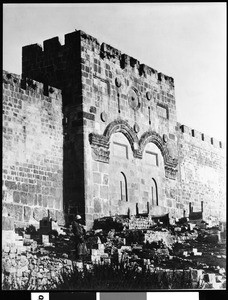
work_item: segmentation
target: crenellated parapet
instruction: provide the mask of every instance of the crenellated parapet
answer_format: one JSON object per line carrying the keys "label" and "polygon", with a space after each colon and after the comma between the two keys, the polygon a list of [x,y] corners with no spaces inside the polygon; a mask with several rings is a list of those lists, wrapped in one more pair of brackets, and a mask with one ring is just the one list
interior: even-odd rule
{"label": "crenellated parapet", "polygon": [[177,123],[177,131],[181,133],[182,135],[190,137],[194,140],[194,139],[200,141],[201,141],[216,148],[223,148],[222,142],[216,139],[198,131],[187,126],[179,123]]}
{"label": "crenellated parapet", "polygon": [[[101,59],[107,59],[112,62],[118,65],[123,69],[127,68],[131,68],[138,72],[139,75],[146,77],[150,76],[154,76],[158,82],[164,83],[172,88],[174,87],[174,79],[154,69],[139,61],[133,57],[121,52],[121,51],[106,43],[101,43],[95,38],[91,36],[80,30],[72,32],[65,35],[65,44],[61,45],[58,36],[44,41],[42,46],[38,44],[34,44],[22,47],[22,53],[24,70],[26,73],[26,61],[32,60],[37,62],[39,61],[38,57],[42,57],[52,55],[59,58],[58,64],[64,63],[62,61],[62,57],[66,52],[66,51],[75,47],[76,51],[83,47],[88,47],[89,48],[98,53]],[[82,42],[84,43],[82,47]]]}
{"label": "crenellated parapet", "polygon": [[31,94],[34,96],[43,96],[47,97],[61,100],[62,99],[62,95],[61,90],[60,90],[56,88],[42,83],[29,78],[21,78],[21,76],[11,73],[8,72],[3,70],[3,84],[6,85],[14,86],[14,88],[23,93]]}

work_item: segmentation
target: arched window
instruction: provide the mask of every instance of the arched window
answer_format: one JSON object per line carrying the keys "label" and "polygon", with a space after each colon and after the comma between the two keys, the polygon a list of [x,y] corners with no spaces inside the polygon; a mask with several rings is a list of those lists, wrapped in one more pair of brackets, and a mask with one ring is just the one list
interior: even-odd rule
{"label": "arched window", "polygon": [[154,178],[152,178],[151,190],[152,204],[154,206],[158,206],[158,193],[157,184]]}
{"label": "arched window", "polygon": [[128,201],[127,186],[127,182],[125,174],[122,171],[120,174],[120,182],[119,180],[120,186],[120,199],[123,201]]}

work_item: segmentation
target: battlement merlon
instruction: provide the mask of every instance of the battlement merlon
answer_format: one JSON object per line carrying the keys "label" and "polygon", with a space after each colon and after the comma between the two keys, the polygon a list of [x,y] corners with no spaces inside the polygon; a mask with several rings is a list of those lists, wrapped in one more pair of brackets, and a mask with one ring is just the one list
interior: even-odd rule
{"label": "battlement merlon", "polygon": [[29,78],[21,78],[21,76],[16,74],[7,72],[8,71],[3,70],[3,83],[6,84],[10,84],[10,85],[26,91],[27,92],[31,92],[37,94],[42,95],[49,98],[53,98],[59,100],[60,104],[62,101],[62,91],[52,86],[46,85],[42,83]]}
{"label": "battlement merlon", "polygon": [[61,45],[58,36],[44,41],[43,46],[36,44],[29,45],[22,47],[22,55],[23,61],[34,59],[35,61],[37,56],[51,53],[55,54],[64,49],[68,47],[73,47],[76,45],[82,44],[82,41],[89,47],[100,54],[101,60],[106,58],[115,63],[120,65],[122,69],[129,67],[133,68],[139,72],[140,76],[149,76],[153,75],[158,81],[170,85],[173,89],[174,85],[174,79],[150,67],[145,64],[141,63],[136,59],[105,43],[99,43],[97,39],[91,36],[80,30],[69,33],[65,35],[65,44]]}
{"label": "battlement merlon", "polygon": [[191,136],[194,140],[194,138],[202,141],[216,148],[220,148],[223,149],[223,145],[221,141],[219,141],[216,139],[198,131],[187,126],[179,123],[177,123],[177,130],[183,134],[185,134]]}

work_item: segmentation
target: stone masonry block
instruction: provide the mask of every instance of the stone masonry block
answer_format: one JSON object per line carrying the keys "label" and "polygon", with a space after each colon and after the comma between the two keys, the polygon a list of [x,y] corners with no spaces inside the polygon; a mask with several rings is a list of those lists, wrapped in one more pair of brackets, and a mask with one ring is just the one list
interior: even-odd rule
{"label": "stone masonry block", "polygon": [[41,206],[46,207],[47,207],[47,201],[48,199],[46,195],[42,195],[42,202]]}
{"label": "stone masonry block", "polygon": [[93,184],[93,197],[99,197],[100,193],[100,185],[98,184]]}
{"label": "stone masonry block", "polygon": [[94,212],[96,213],[100,213],[102,208],[101,205],[101,200],[99,198],[95,198],[94,201]]}
{"label": "stone masonry block", "polygon": [[12,203],[3,203],[2,206],[6,213],[6,215],[4,216],[14,217],[14,204]]}
{"label": "stone masonry block", "polygon": [[48,196],[47,200],[47,204],[49,208],[53,208],[54,198],[49,196]]}
{"label": "stone masonry block", "polygon": [[22,183],[21,188],[22,191],[27,192],[28,192],[28,184]]}
{"label": "stone masonry block", "polygon": [[10,181],[6,180],[5,182],[5,186],[9,189],[16,190],[17,188],[17,186],[15,182],[14,181]]}
{"label": "stone masonry block", "polygon": [[54,208],[56,209],[60,209],[61,208],[61,204],[62,198],[60,194],[59,196],[54,198]]}
{"label": "stone masonry block", "polygon": [[35,185],[31,185],[31,183],[28,187],[29,189],[30,194],[31,193],[35,193],[36,191],[36,186]]}
{"label": "stone masonry block", "polygon": [[39,206],[42,206],[43,205],[43,201],[42,196],[41,194],[38,194],[37,201]]}
{"label": "stone masonry block", "polygon": [[38,184],[36,186],[36,193],[41,193],[42,189],[41,190],[41,186],[42,185]]}
{"label": "stone masonry block", "polygon": [[167,200],[167,205],[168,207],[172,207],[172,200],[168,199]]}
{"label": "stone masonry block", "polygon": [[19,205],[14,205],[14,214],[15,220],[19,221],[23,221],[23,206]]}
{"label": "stone masonry block", "polygon": [[28,194],[25,192],[21,192],[20,195],[21,199],[21,203],[23,204],[27,204]]}
{"label": "stone masonry block", "polygon": [[103,173],[107,173],[108,175],[109,171],[109,165],[105,163],[101,162],[99,162],[99,171]]}
{"label": "stone masonry block", "polygon": [[103,214],[107,216],[110,214],[110,206],[108,201],[106,202],[103,201]]}
{"label": "stone masonry block", "polygon": [[107,174],[103,174],[103,179],[102,183],[105,185],[108,185],[109,181],[109,175]]}
{"label": "stone masonry block", "polygon": [[101,182],[101,173],[97,172],[93,172],[93,183],[95,183],[100,184]]}
{"label": "stone masonry block", "polygon": [[45,208],[35,207],[33,211],[33,216],[36,221],[38,221],[43,220],[41,219],[48,216],[48,213],[46,209]]}
{"label": "stone masonry block", "polygon": [[35,201],[34,202],[35,195],[31,193],[28,193],[27,196],[27,204],[31,206],[33,206]]}
{"label": "stone masonry block", "polygon": [[13,200],[15,203],[19,203],[20,201],[20,192],[16,191],[14,191],[13,196]]}
{"label": "stone masonry block", "polygon": [[94,162],[93,161],[92,166],[93,171],[96,171],[94,172],[98,171],[98,162]]}
{"label": "stone masonry block", "polygon": [[2,216],[2,230],[8,230],[6,231],[10,230],[14,230],[14,218],[10,217],[8,217]]}
{"label": "stone masonry block", "polygon": [[100,187],[100,197],[103,199],[108,199],[108,186],[102,185]]}
{"label": "stone masonry block", "polygon": [[29,221],[32,214],[32,210],[31,207],[27,206],[24,206],[24,221],[28,222]]}

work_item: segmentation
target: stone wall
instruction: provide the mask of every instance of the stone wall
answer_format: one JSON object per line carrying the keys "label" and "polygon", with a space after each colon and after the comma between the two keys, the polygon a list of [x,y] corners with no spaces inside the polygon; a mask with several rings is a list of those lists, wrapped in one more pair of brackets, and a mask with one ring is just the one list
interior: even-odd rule
{"label": "stone wall", "polygon": [[[85,178],[86,208],[87,218],[90,223],[96,218],[106,215],[123,214],[141,212],[147,212],[148,206],[151,214],[161,214],[167,212],[167,204],[165,200],[165,188],[173,183],[174,189],[176,183],[172,182],[176,173],[177,142],[175,138],[176,114],[174,84],[173,79],[141,63],[135,59],[104,43],[100,44],[97,40],[87,35],[81,36],[83,110],[87,119],[84,128],[85,156]],[[158,165],[148,165],[148,161],[145,155],[145,151],[157,154]],[[121,181],[125,181],[127,198],[121,200],[120,189],[120,176],[124,177]],[[157,187],[158,206],[155,199],[152,199],[152,191],[153,179]],[[154,148],[149,150],[152,141]],[[168,139],[169,135],[173,139]]]}
{"label": "stone wall", "polygon": [[84,122],[82,112],[82,95],[81,72],[81,56],[80,31],[76,31],[65,35],[65,44],[61,45],[57,37],[44,41],[43,46],[36,44],[26,46],[22,48],[22,75],[56,87],[62,90],[63,109],[64,117],[63,123],[64,137],[63,160],[63,187],[64,209],[68,216],[77,213],[84,215],[85,211],[84,180],[84,155],[83,126]]}
{"label": "stone wall", "polygon": [[226,184],[225,167],[225,150],[221,142],[187,126],[178,124],[178,153],[179,166],[178,170],[179,176],[178,175],[179,186],[174,199],[181,199],[175,203],[182,209],[186,210],[187,215],[189,212],[189,204],[190,202],[194,212],[203,210],[203,218],[209,220],[210,217],[216,217],[219,221],[226,220],[226,199],[225,188]]}
{"label": "stone wall", "polygon": [[[63,173],[64,199],[64,208],[68,215],[74,213],[85,215],[86,223],[89,227],[95,219],[106,215],[146,212],[156,215],[169,212],[173,217],[182,217],[184,213],[188,213],[189,201],[197,211],[201,206],[203,200],[205,213],[219,216],[224,208],[225,196],[222,190],[224,186],[224,162],[220,143],[177,122],[174,82],[172,78],[140,62],[134,58],[105,43],[100,43],[94,38],[81,31],[75,31],[65,35],[65,44],[61,45],[57,37],[44,41],[43,47],[36,44],[23,47],[23,61],[22,74],[62,89],[64,112],[64,169]],[[211,179],[205,179],[204,172],[211,175]],[[218,184],[211,184],[215,177]]]}
{"label": "stone wall", "polygon": [[[3,166],[3,217],[13,219],[18,226],[29,224],[36,223],[50,212],[50,216],[60,224],[64,224],[63,211],[62,181],[63,179],[63,140],[62,117],[62,102],[61,91],[55,88],[48,86],[45,92],[43,84],[29,79],[22,79],[16,75],[4,72],[3,77]],[[12,229],[11,227],[2,229]]]}

